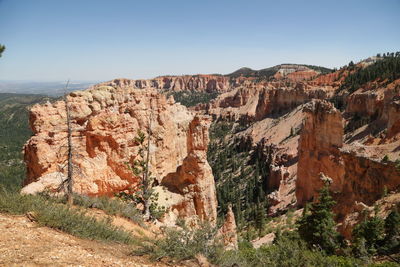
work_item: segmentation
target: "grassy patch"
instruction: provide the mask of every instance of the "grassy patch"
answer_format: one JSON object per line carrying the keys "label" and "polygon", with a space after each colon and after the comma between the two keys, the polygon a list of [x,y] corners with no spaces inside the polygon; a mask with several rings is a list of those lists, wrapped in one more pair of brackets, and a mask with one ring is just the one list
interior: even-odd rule
{"label": "grassy patch", "polygon": [[110,221],[106,220],[97,220],[84,214],[84,212],[79,210],[69,208],[62,204],[53,202],[42,196],[22,195],[15,192],[8,192],[0,189],[0,212],[14,214],[24,214],[28,212],[32,212],[35,218],[40,225],[49,227],[60,230],[73,235],[83,238],[95,240],[110,241],[118,242],[128,244],[134,243],[133,237],[127,232],[119,228],[112,225]]}
{"label": "grassy patch", "polygon": [[[108,215],[113,216],[118,216],[123,217],[136,223],[143,227],[145,227],[141,211],[136,208],[133,204],[125,202],[121,200],[116,198],[112,198],[104,196],[96,197],[88,196],[84,195],[74,194],[73,201],[74,205],[84,208],[94,208],[99,209],[103,211]],[[42,192],[40,195],[46,199],[52,202],[66,204],[68,199],[65,196],[57,197],[51,195],[46,192]]]}
{"label": "grassy patch", "polygon": [[82,207],[89,208],[95,208],[103,210],[107,214],[113,216],[118,216],[126,218],[144,227],[144,224],[141,212],[135,207],[131,204],[122,201],[118,199],[113,199],[105,196],[99,197],[91,197],[80,195],[74,195],[74,204]]}

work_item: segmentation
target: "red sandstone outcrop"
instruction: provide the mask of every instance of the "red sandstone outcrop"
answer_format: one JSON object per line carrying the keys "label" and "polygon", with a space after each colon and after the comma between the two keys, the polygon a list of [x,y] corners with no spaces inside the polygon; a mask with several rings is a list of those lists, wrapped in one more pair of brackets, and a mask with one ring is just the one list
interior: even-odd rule
{"label": "red sandstone outcrop", "polygon": [[359,120],[363,120],[365,124],[375,121],[375,128],[386,128],[387,130],[385,136],[380,136],[380,142],[378,142],[376,137],[371,137],[371,129],[365,129],[362,134],[358,133],[359,136],[364,136],[369,135],[370,137],[363,140],[358,140],[359,142],[366,143],[370,143],[374,141],[370,138],[376,138],[374,143],[391,142],[393,141],[387,140],[393,138],[400,134],[400,103],[400,80],[395,80],[395,81],[387,85],[385,83],[381,84],[377,83],[371,83],[361,88],[349,95],[346,99],[347,104],[345,116],[350,117],[348,116],[356,115]]}
{"label": "red sandstone outcrop", "polygon": [[303,71],[299,71],[293,72],[287,75],[287,78],[292,81],[297,82],[299,82],[305,80],[309,80],[318,75],[318,72],[317,72],[313,70],[307,70]]}
{"label": "red sandstone outcrop", "polygon": [[[151,124],[150,163],[151,171],[159,184],[167,176],[180,172],[180,176],[173,181],[176,186],[184,189],[179,192],[171,192],[164,189],[164,197],[175,200],[170,210],[178,217],[189,217],[195,215],[201,219],[216,221],[216,200],[213,175],[206,159],[210,118],[195,116],[182,105],[174,103],[173,98],[168,99],[154,89],[138,90],[125,83],[114,87],[101,85],[84,91],[73,92],[68,96],[71,112],[73,135],[75,174],[74,190],[79,193],[90,195],[110,195],[123,190],[135,190],[139,180],[125,164],[137,158],[139,147],[134,140],[139,129],[145,133]],[[66,121],[65,102],[59,101],[52,104],[36,105],[30,110],[30,122],[34,135],[26,144],[24,148],[27,167],[27,177],[25,184],[40,181],[50,174],[60,172],[65,174],[66,148]]]}
{"label": "red sandstone outcrop", "polygon": [[344,164],[339,149],[343,144],[343,120],[340,111],[334,108],[333,104],[325,101],[313,100],[305,106],[303,110],[306,115],[305,121],[301,131],[298,148],[298,154],[299,158],[296,185],[297,204],[302,205],[313,199],[318,190],[322,187],[324,183],[320,178],[321,172],[333,179],[332,190],[339,190],[343,182],[344,172]]}
{"label": "red sandstone outcrop", "polygon": [[398,140],[390,146],[386,145],[372,147],[359,144],[343,144],[343,120],[339,111],[326,101],[314,100],[305,106],[306,118],[301,133],[299,143],[299,157],[296,186],[296,193],[298,204],[302,205],[306,202],[315,199],[317,192],[324,184],[324,179],[331,180],[331,190],[337,203],[335,210],[339,218],[343,219],[348,214],[354,211],[359,202],[371,205],[382,196],[383,189],[396,190],[400,185],[400,173],[394,162],[382,162],[371,157],[371,150],[397,151],[400,144]]}
{"label": "red sandstone outcrop", "polygon": [[337,71],[317,76],[316,78],[308,82],[311,84],[315,86],[330,86],[337,87],[343,82],[348,73],[349,72],[343,69]]}
{"label": "red sandstone outcrop", "polygon": [[232,206],[230,205],[229,204],[228,209],[227,214],[226,214],[224,223],[220,229],[219,228],[219,233],[222,237],[224,244],[224,245],[227,250],[238,249],[238,243],[237,228],[235,219],[234,214],[232,210]]}
{"label": "red sandstone outcrop", "polygon": [[209,140],[208,132],[211,122],[210,118],[204,117],[195,117],[191,122],[189,126],[187,146],[188,148],[188,154],[183,160],[182,165],[178,167],[174,173],[170,173],[161,180],[161,184],[173,192],[177,192],[184,196],[184,200],[171,206],[171,209],[178,212],[179,217],[191,217],[195,215],[200,219],[209,221],[215,223],[217,217],[216,202],[216,191],[212,171],[207,161],[207,151]]}

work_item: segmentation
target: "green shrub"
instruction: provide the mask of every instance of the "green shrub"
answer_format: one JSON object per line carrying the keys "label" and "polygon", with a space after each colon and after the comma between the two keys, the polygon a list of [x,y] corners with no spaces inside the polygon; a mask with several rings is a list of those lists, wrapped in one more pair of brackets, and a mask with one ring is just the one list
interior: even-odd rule
{"label": "green shrub", "polygon": [[386,155],[382,158],[381,162],[386,163],[390,160],[389,159],[388,155]]}
{"label": "green shrub", "polygon": [[252,248],[250,244],[239,244],[239,251],[226,251],[220,258],[218,264],[221,266],[250,266],[259,267],[257,266],[282,267],[327,266],[331,267],[336,266],[347,266],[345,267],[360,266],[361,262],[353,258],[338,256],[328,256],[324,253],[320,251],[307,249],[307,244],[299,238],[296,232],[289,233],[285,232],[276,239],[272,245],[267,245],[257,249]]}
{"label": "green shrub", "polygon": [[179,229],[175,228],[166,228],[163,237],[154,239],[143,239],[135,249],[133,252],[136,255],[150,255],[151,258],[155,260],[159,260],[165,257],[180,261],[194,258],[197,254],[201,254],[207,257],[212,262],[216,262],[219,257],[222,253],[223,248],[222,244],[216,236],[217,230],[215,227],[211,227],[209,224],[205,224],[195,229],[191,229],[185,226]]}

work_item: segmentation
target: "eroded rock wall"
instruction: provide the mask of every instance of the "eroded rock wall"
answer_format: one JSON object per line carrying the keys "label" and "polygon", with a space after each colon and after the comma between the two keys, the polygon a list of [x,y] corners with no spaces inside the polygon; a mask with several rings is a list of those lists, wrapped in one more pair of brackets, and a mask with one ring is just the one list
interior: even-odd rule
{"label": "eroded rock wall", "polygon": [[[299,157],[296,186],[296,192],[297,202],[300,206],[316,198],[318,191],[326,181],[331,183],[330,188],[337,203],[335,209],[339,221],[342,221],[345,217],[356,209],[357,203],[363,203],[367,205],[371,205],[380,198],[385,190],[398,190],[400,186],[400,171],[394,162],[378,160],[370,156],[371,147],[360,144],[343,144],[343,120],[340,112],[326,101],[314,100],[305,106],[304,111],[306,115],[300,137],[298,150]],[[399,146],[398,141],[396,149],[396,143],[388,148],[396,150]],[[380,150],[379,146],[373,146],[374,150]],[[388,145],[382,145],[385,149]]]}
{"label": "eroded rock wall", "polygon": [[[117,192],[125,190],[136,190],[138,179],[127,166],[128,162],[132,163],[138,157],[139,145],[135,140],[139,130],[147,134],[150,127],[150,166],[152,174],[159,184],[166,177],[183,169],[174,182],[178,187],[187,187],[186,178],[190,176],[190,188],[181,192],[174,204],[179,217],[197,216],[203,219],[214,221],[216,217],[216,203],[214,179],[206,158],[210,118],[195,116],[182,105],[174,103],[173,98],[167,98],[153,89],[139,90],[126,85],[117,87],[101,85],[88,90],[73,92],[68,97],[71,113],[73,137],[74,187],[75,192],[94,196],[105,195],[111,196]],[[24,148],[27,173],[25,192],[29,194],[35,183],[44,183],[43,179],[54,173],[65,173],[67,134],[65,101],[33,106],[30,112],[30,122],[34,135],[26,144]],[[185,211],[179,210],[179,207],[184,207]],[[173,194],[167,190],[166,195]]]}
{"label": "eroded rock wall", "polygon": [[221,95],[204,108],[207,114],[214,116],[236,121],[238,120],[257,121],[261,120],[268,116],[276,116],[292,110],[298,106],[307,102],[313,99],[326,99],[332,96],[333,92],[332,88],[315,87],[311,87],[305,84],[299,83],[294,87],[287,87],[278,83],[269,83],[265,85],[260,84],[256,85],[237,88]]}
{"label": "eroded rock wall", "polygon": [[224,76],[220,75],[185,75],[181,76],[163,76],[147,80],[134,80],[119,78],[121,79],[116,79],[96,85],[96,87],[103,86],[122,87],[143,89],[146,88],[153,88],[166,90],[173,91],[179,91],[186,90],[191,91],[214,92],[223,92],[228,91],[232,87],[243,82],[243,79],[238,79],[230,80],[229,77]]}
{"label": "eroded rock wall", "polygon": [[306,117],[301,131],[298,148],[298,156],[299,156],[296,187],[297,204],[302,205],[314,198],[318,189],[322,187],[324,183],[321,179],[321,173],[328,176],[333,180],[332,190],[340,190],[344,176],[344,163],[341,157],[340,150],[343,144],[343,120],[340,111],[334,108],[333,104],[326,101],[313,100],[304,107],[303,111]]}

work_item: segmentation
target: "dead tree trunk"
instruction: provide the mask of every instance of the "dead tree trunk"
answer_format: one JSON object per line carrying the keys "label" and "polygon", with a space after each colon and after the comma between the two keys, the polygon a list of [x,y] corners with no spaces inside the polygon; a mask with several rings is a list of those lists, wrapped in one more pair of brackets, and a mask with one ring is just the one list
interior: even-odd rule
{"label": "dead tree trunk", "polygon": [[144,218],[145,220],[149,220],[151,215],[150,213],[151,199],[151,194],[150,190],[151,184],[151,176],[149,168],[150,152],[151,130],[151,124],[152,114],[150,114],[148,130],[147,139],[147,153],[146,158],[145,169],[143,173],[143,187],[144,203]]}
{"label": "dead tree trunk", "polygon": [[[68,148],[67,157],[67,201],[68,205],[72,206],[73,202],[73,167],[72,158],[73,152],[72,135],[72,131],[70,113],[68,99],[67,93],[65,93],[65,105],[66,109],[67,131],[67,150]],[[67,89],[69,82],[68,80],[66,87],[66,89]]]}

